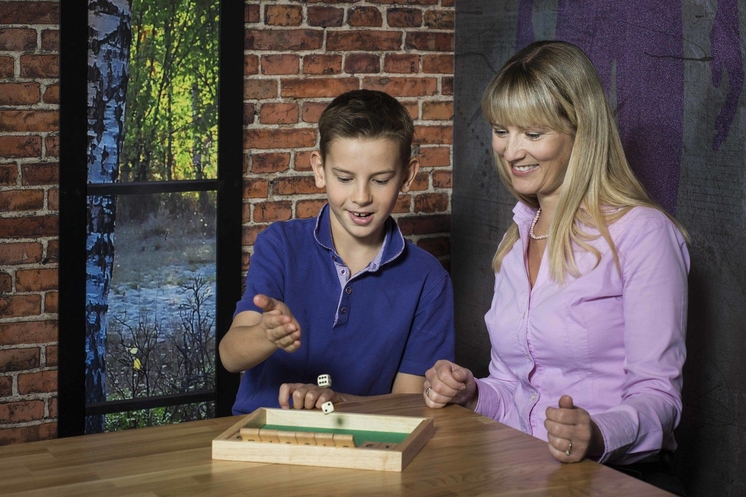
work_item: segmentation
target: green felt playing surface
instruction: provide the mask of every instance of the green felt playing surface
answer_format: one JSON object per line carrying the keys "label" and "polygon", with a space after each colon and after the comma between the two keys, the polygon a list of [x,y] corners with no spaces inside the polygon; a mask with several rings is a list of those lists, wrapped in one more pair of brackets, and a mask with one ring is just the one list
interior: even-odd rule
{"label": "green felt playing surface", "polygon": [[357,447],[364,442],[372,442],[394,444],[402,443],[407,437],[409,433],[384,432],[341,429],[315,428],[300,426],[289,426],[268,424],[261,427],[265,429],[271,429],[281,431],[310,432],[340,434],[352,434]]}

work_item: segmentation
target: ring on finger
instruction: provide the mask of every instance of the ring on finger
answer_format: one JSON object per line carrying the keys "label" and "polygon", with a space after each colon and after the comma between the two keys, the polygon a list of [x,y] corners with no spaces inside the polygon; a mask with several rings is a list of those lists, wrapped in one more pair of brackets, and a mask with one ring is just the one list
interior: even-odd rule
{"label": "ring on finger", "polygon": [[429,398],[429,392],[431,391],[432,387],[430,386],[428,386],[424,393],[425,393],[425,396]]}
{"label": "ring on finger", "polygon": [[565,455],[568,456],[572,455],[571,454],[572,446],[572,442],[570,439],[568,448],[565,452]]}

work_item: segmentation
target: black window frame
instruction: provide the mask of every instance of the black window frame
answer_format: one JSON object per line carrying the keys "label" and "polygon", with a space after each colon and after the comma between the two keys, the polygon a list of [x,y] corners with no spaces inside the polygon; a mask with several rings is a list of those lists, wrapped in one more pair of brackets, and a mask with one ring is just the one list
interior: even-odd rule
{"label": "black window frame", "polygon": [[[236,302],[241,295],[243,155],[243,91],[244,3],[233,0],[220,0],[220,52],[218,98],[218,174],[215,180],[122,183],[91,185],[87,183],[87,91],[88,1],[60,2],[60,159],[58,365],[58,438],[85,434],[85,416],[215,400],[216,416],[230,416],[240,376],[224,369],[217,356],[217,345],[230,326]],[[217,192],[216,277],[216,367],[215,390],[128,400],[110,401],[85,405],[85,283],[86,196],[91,195],[149,194],[208,190]]]}

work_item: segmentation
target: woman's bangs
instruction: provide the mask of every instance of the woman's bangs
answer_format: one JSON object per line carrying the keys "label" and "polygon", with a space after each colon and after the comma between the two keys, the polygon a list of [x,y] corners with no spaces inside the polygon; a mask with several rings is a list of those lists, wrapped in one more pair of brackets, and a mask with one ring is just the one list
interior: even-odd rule
{"label": "woman's bangs", "polygon": [[566,128],[558,111],[558,105],[544,85],[538,85],[521,77],[522,81],[503,82],[499,85],[495,85],[491,94],[487,99],[488,104],[485,113],[488,120],[492,123],[498,123],[504,126],[515,126],[523,128],[538,126],[543,126],[558,130]]}

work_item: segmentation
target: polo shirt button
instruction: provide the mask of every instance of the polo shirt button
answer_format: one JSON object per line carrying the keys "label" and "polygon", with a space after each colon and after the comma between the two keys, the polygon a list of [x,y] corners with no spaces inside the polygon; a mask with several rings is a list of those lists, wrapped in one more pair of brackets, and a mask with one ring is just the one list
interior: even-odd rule
{"label": "polo shirt button", "polygon": [[352,291],[351,287],[346,287],[345,291],[348,295],[352,293]]}
{"label": "polo shirt button", "polygon": [[341,269],[340,272],[341,275],[345,275],[346,274],[346,270],[345,269]]}
{"label": "polo shirt button", "polygon": [[347,310],[344,306],[343,308],[340,309],[340,313],[342,314],[346,314]]}

